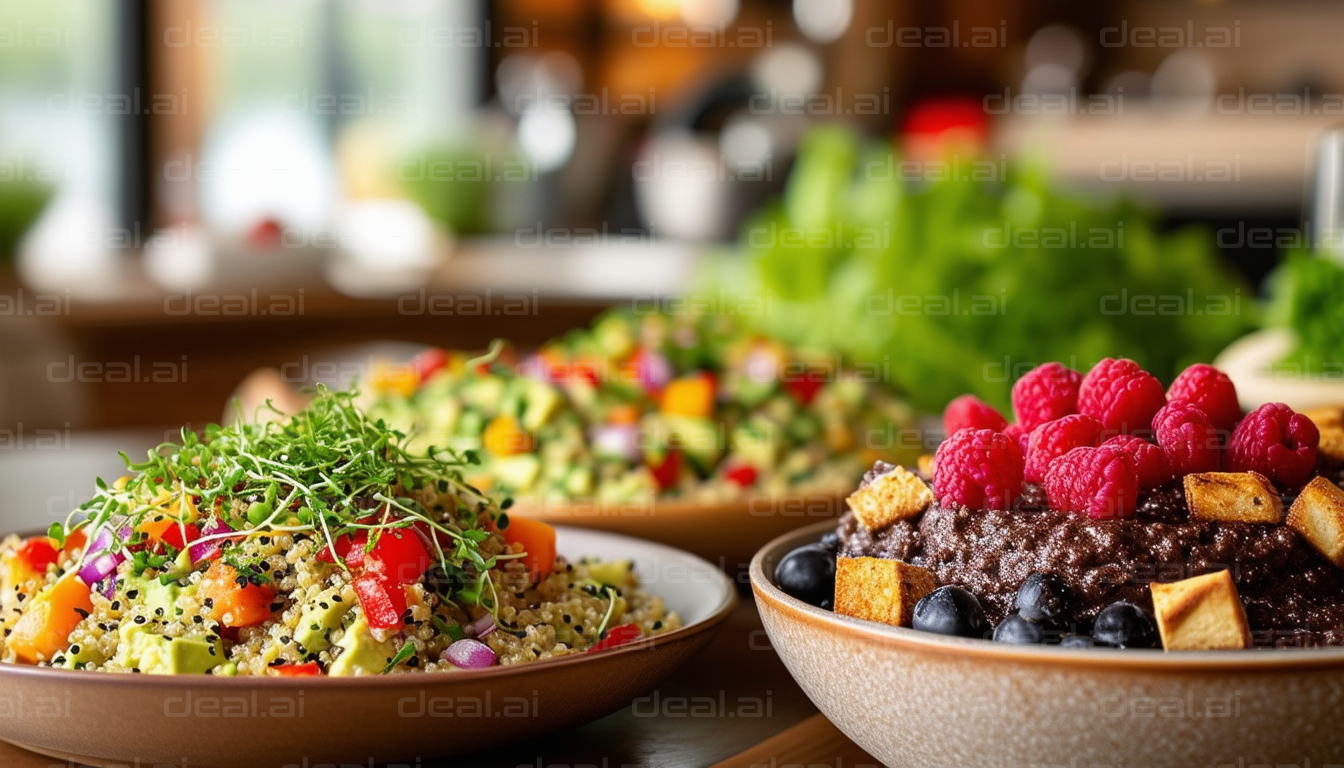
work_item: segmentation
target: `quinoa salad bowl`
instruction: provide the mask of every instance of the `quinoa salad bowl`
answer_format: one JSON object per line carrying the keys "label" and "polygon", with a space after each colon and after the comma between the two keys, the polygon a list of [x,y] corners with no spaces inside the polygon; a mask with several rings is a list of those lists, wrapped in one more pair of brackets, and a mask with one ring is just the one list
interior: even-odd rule
{"label": "quinoa salad bowl", "polygon": [[[712,565],[672,548],[606,533],[572,530],[518,518],[461,479],[473,456],[445,450],[414,456],[404,451],[404,436],[355,406],[355,394],[319,388],[310,405],[292,416],[276,413],[160,445],[113,483],[98,482],[94,498],[39,535],[2,537],[0,551],[0,707],[0,738],[41,753],[98,765],[133,762],[231,766],[406,759],[465,752],[585,722],[618,708],[665,677],[709,642],[737,599],[731,583]],[[237,738],[238,717],[247,720],[248,739]]]}

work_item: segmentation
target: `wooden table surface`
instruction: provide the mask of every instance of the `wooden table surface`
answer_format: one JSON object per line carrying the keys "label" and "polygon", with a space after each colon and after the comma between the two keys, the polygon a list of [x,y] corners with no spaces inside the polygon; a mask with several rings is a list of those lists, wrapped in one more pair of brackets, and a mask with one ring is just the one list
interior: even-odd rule
{"label": "wooden table surface", "polygon": [[[879,763],[854,745],[817,712],[770,647],[750,595],[746,595],[711,647],[654,691],[625,708],[582,727],[465,756],[409,761],[410,768],[447,768],[451,766],[478,766],[482,768],[635,768],[779,768],[790,765],[841,768],[878,768]],[[0,766],[7,768],[74,768],[71,764],[36,755],[0,741]],[[693,710],[698,716],[682,715]]]}

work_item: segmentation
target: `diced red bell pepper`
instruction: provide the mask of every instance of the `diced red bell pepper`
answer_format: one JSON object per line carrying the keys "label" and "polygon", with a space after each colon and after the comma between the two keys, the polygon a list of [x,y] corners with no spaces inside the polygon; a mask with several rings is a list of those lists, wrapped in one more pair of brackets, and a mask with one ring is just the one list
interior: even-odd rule
{"label": "diced red bell pepper", "polygon": [[741,464],[725,470],[724,475],[725,479],[742,487],[748,487],[754,484],[758,477],[758,472],[756,468],[747,464]]}
{"label": "diced red bell pepper", "polygon": [[322,675],[321,667],[316,661],[299,664],[287,664],[270,667],[269,671],[274,675],[282,677],[295,677],[318,676]]}
{"label": "diced red bell pepper", "polygon": [[[366,551],[370,533],[364,530],[337,538],[334,547],[351,572],[355,574],[354,588],[371,627],[385,629],[399,627],[407,605],[404,587],[418,581],[432,565],[433,561],[421,537],[427,533],[409,529],[387,529],[380,533],[372,550]],[[319,555],[319,559],[332,563],[330,549],[324,549]]]}
{"label": "diced red bell pepper", "polygon": [[447,366],[449,359],[448,353],[440,348],[429,348],[416,355],[413,362],[418,382],[423,383],[427,381],[437,372]]}
{"label": "diced red bell pepper", "polygon": [[805,405],[810,404],[820,389],[826,384],[826,376],[824,372],[816,370],[807,370],[799,376],[788,376],[785,381],[785,387],[795,398]]}
{"label": "diced red bell pepper", "polygon": [[675,485],[680,472],[682,462],[681,453],[674,449],[668,449],[662,460],[656,463],[650,463],[649,466],[659,490],[665,490]]}
{"label": "diced red bell pepper", "polygon": [[52,539],[47,536],[35,536],[23,541],[17,549],[16,554],[23,564],[34,573],[39,575],[44,573],[49,565],[54,564],[58,561],[60,554]]}
{"label": "diced red bell pepper", "polygon": [[609,629],[603,639],[589,648],[589,652],[608,650],[641,639],[643,633],[636,624],[626,624]]}
{"label": "diced red bell pepper", "polygon": [[199,528],[194,524],[185,524],[185,541],[183,535],[183,528],[174,521],[173,525],[162,533],[161,540],[175,549],[180,551],[196,540],[201,536]]}
{"label": "diced red bell pepper", "polygon": [[380,575],[366,573],[355,578],[353,586],[370,627],[385,630],[400,627],[407,604],[404,587],[398,584],[390,583]]}
{"label": "diced red bell pepper", "polygon": [[381,562],[388,578],[403,586],[415,583],[428,571],[432,563],[429,555],[417,536],[409,529],[391,529],[382,532],[372,552],[364,559],[375,558]]}

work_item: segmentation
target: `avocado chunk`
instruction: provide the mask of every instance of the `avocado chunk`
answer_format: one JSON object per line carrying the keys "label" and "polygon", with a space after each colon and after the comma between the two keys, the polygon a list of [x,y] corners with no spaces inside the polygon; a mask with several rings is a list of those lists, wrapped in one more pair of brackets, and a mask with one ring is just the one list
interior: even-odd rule
{"label": "avocado chunk", "polygon": [[466,383],[461,390],[461,396],[464,403],[480,410],[486,417],[492,417],[498,413],[505,394],[505,380],[499,376],[491,375],[484,375]]}
{"label": "avocado chunk", "polygon": [[664,427],[675,445],[683,450],[688,459],[703,473],[709,472],[720,457],[723,448],[718,425],[714,422],[703,418],[672,415],[663,417]]}
{"label": "avocado chunk", "polygon": [[329,672],[330,676],[350,676],[361,673],[366,674],[380,674],[394,658],[396,651],[390,640],[380,642],[374,639],[363,612],[359,611],[342,638],[335,646],[343,650],[330,667]]}
{"label": "avocado chunk", "polygon": [[147,674],[203,674],[226,661],[221,639],[211,643],[202,638],[190,637],[169,637],[141,631],[129,633],[129,637],[124,637],[118,651],[117,661],[125,666],[136,668]]}
{"label": "avocado chunk", "polygon": [[529,453],[505,457],[494,458],[489,464],[487,468],[499,483],[513,490],[522,490],[530,488],[536,481],[541,469],[540,459],[534,454]]}
{"label": "avocado chunk", "polygon": [[523,427],[530,431],[535,431],[548,422],[560,407],[562,400],[560,393],[554,386],[542,381],[528,380],[526,384],[525,404],[521,422]]}
{"label": "avocado chunk", "polygon": [[[147,674],[201,674],[224,662],[225,656],[222,640],[217,637],[213,643],[198,637],[168,637],[154,632],[157,626],[154,622],[138,623],[128,619],[122,622],[118,630],[120,636],[117,652],[112,661],[124,667],[138,669]],[[128,605],[126,615],[136,614],[155,617],[161,609],[163,620],[172,621],[178,614],[177,601],[184,594],[189,594],[196,589],[195,585],[184,588],[174,583],[162,584],[156,579],[130,579],[125,589]],[[128,597],[134,591],[135,598]],[[84,648],[79,655],[84,656]]]}
{"label": "avocado chunk", "polygon": [[293,639],[309,653],[316,653],[331,647],[330,637],[332,632],[340,627],[344,616],[354,605],[340,600],[341,586],[335,586],[322,591],[304,607]]}
{"label": "avocado chunk", "polygon": [[635,586],[633,561],[626,559],[597,562],[586,563],[590,577],[604,585],[624,590],[633,588]]}

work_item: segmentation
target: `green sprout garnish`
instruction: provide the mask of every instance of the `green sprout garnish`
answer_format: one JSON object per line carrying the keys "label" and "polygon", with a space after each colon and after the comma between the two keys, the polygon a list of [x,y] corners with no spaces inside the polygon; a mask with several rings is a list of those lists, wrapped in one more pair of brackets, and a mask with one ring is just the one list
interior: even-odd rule
{"label": "green sprout garnish", "polygon": [[607,610],[601,623],[598,629],[597,637],[600,641],[603,638],[613,614],[618,594],[614,588],[607,586],[604,590],[608,597],[609,603]]}
{"label": "green sprout garnish", "polygon": [[[496,504],[463,480],[464,457],[450,449],[433,447],[423,456],[409,454],[405,448],[406,436],[355,406],[356,391],[333,391],[319,383],[309,406],[295,415],[285,415],[267,401],[268,418],[222,426],[209,424],[201,435],[183,428],[180,443],[166,442],[150,450],[145,461],[135,462],[122,453],[130,477],[111,486],[98,478],[95,496],[70,514],[63,527],[65,533],[79,528],[139,531],[147,516],[169,514],[181,528],[194,521],[209,533],[193,541],[192,547],[217,540],[233,540],[266,532],[306,533],[318,541],[341,569],[346,567],[335,546],[339,537],[368,530],[371,548],[383,531],[421,524],[442,535],[429,535],[439,568],[463,587],[457,595],[497,612],[498,601],[485,598],[496,593],[489,572],[498,561],[519,555],[485,556],[479,545],[490,536],[483,522],[501,514]],[[250,579],[261,576],[252,565],[237,558],[226,545],[226,561]],[[168,563],[138,552],[133,556],[135,568],[160,568]],[[136,532],[128,543],[113,536],[113,552],[144,538]]]}

